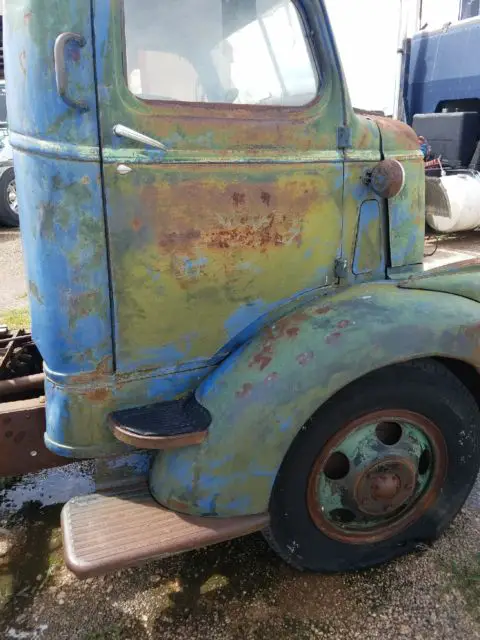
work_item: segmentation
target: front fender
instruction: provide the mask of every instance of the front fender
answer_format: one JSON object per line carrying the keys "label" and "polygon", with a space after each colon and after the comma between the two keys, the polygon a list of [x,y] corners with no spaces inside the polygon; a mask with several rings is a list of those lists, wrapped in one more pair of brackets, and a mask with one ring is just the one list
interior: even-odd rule
{"label": "front fender", "polygon": [[199,387],[196,398],[211,411],[213,418],[207,438],[202,445],[159,454],[152,468],[151,488],[156,498],[167,507],[183,512],[203,515],[232,516],[265,512],[276,475],[290,444],[310,416],[327,400],[351,382],[376,369],[402,361],[431,356],[440,356],[458,359],[480,367],[480,303],[445,293],[402,289],[390,283],[356,286],[335,295],[323,296],[292,312],[265,330],[223,362]]}

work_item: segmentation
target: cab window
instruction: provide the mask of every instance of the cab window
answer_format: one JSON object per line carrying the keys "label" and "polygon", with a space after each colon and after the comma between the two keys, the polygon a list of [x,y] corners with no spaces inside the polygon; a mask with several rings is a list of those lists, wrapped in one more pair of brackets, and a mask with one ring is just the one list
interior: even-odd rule
{"label": "cab window", "polygon": [[460,20],[467,19],[478,16],[480,13],[480,0],[461,0],[460,16],[459,16]]}
{"label": "cab window", "polygon": [[171,3],[162,3],[157,0],[124,0],[124,10],[127,80],[130,91],[142,100],[223,103],[254,105],[300,106],[310,103],[319,92],[319,75],[300,13],[291,0],[177,0]]}

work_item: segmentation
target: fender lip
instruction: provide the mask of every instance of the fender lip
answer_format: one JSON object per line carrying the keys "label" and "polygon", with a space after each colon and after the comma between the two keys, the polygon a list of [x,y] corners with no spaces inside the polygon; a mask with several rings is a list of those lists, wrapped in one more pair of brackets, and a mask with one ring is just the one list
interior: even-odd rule
{"label": "fender lip", "polygon": [[478,302],[480,302],[480,259],[476,258],[446,265],[418,274],[414,275],[403,281],[398,282],[397,286],[402,289],[420,290],[444,293],[458,296]]}

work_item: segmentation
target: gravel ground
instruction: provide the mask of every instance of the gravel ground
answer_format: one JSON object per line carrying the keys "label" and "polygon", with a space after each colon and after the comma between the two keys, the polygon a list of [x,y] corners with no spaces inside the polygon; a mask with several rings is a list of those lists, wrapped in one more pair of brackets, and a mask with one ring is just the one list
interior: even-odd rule
{"label": "gravel ground", "polygon": [[23,308],[27,306],[26,292],[27,292],[23,266],[23,256],[19,232],[0,228],[0,312],[9,310]]}
{"label": "gravel ground", "polygon": [[101,578],[78,582],[61,565],[59,531],[48,523],[58,519],[58,508],[40,513],[31,505],[13,531],[13,549],[4,558],[3,576],[0,564],[0,583],[3,596],[3,612],[0,637],[9,639],[64,640],[174,640],[296,640],[353,638],[391,640],[404,638],[416,640],[474,640],[480,637],[480,563],[479,552],[480,514],[467,508],[438,543],[381,568],[357,574],[324,576],[298,573],[273,556],[260,534]]}

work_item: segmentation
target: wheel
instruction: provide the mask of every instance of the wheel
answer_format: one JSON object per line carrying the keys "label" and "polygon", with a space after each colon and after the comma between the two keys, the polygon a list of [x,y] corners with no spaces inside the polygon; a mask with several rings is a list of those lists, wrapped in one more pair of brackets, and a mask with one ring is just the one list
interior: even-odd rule
{"label": "wheel", "polygon": [[472,395],[445,366],[435,361],[424,360],[381,369],[350,385],[322,407],[302,429],[285,457],[275,481],[270,501],[270,525],[265,535],[273,549],[287,562],[299,569],[320,572],[334,572],[364,569],[383,563],[412,550],[420,543],[434,540],[442,533],[462,507],[476,479],[480,463],[479,425],[480,411]]}
{"label": "wheel", "polygon": [[3,174],[0,179],[0,224],[9,227],[18,227],[19,225],[18,203],[16,189],[15,177],[13,168],[8,168]]}

